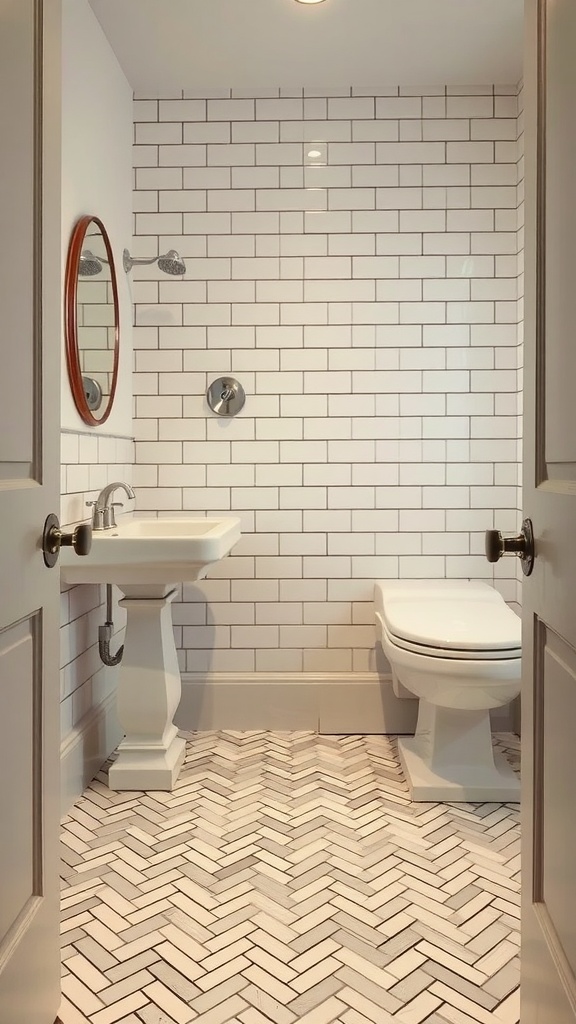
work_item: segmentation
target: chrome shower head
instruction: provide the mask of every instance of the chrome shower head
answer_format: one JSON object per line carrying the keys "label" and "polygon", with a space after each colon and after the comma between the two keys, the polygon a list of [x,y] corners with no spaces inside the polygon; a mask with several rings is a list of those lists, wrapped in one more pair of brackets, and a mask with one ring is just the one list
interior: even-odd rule
{"label": "chrome shower head", "polygon": [[169,250],[165,255],[158,257],[158,265],[160,270],[167,274],[176,276],[183,275],[187,269],[184,261],[175,250]]}
{"label": "chrome shower head", "polygon": [[184,261],[175,250],[170,250],[166,253],[157,257],[145,258],[136,258],[131,256],[128,249],[124,249],[123,256],[123,266],[126,273],[129,273],[133,266],[138,265],[149,265],[157,262],[160,270],[168,275],[179,276],[184,274],[186,270],[186,266]]}
{"label": "chrome shower head", "polygon": [[82,251],[79,260],[79,266],[78,270],[79,276],[85,277],[83,276],[89,277],[97,275],[101,273],[103,269],[102,261],[97,257],[88,249]]}

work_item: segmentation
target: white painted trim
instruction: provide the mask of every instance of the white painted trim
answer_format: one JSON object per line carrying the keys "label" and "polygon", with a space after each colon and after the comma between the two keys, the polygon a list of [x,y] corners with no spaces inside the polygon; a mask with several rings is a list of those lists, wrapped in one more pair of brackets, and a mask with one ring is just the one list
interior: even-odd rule
{"label": "white painted trim", "polygon": [[110,694],[96,707],[87,712],[80,721],[61,741],[60,754],[61,813],[65,815],[100,769],[102,765],[121,740],[123,734],[117,719],[116,710],[116,691]]}
{"label": "white painted trim", "polygon": [[391,676],[380,676],[375,673],[188,673],[182,675],[182,699],[174,722],[183,730],[231,729],[236,730],[312,730],[327,734],[400,733],[414,733],[417,710],[417,700],[401,700],[393,693]]}
{"label": "white painted trim", "polygon": [[[119,433],[108,433],[99,429],[98,432],[98,439],[103,437],[124,440],[135,441],[135,437],[133,434]],[[61,433],[66,434],[94,437],[93,428],[88,429],[61,427]]]}
{"label": "white painted trim", "polygon": [[[372,673],[183,673],[182,678],[182,699],[174,720],[179,729],[189,731],[207,731],[216,729],[297,731],[310,730],[326,734],[414,734],[417,714],[417,700],[395,697],[391,676]],[[492,729],[499,732],[514,730],[510,706],[491,713]]]}

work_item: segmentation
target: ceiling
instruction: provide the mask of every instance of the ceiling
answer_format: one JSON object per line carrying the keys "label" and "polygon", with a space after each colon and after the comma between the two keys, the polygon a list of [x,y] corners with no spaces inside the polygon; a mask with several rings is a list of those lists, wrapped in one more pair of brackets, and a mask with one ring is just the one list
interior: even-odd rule
{"label": "ceiling", "polygon": [[439,84],[513,84],[522,77],[523,0],[329,0],[312,6],[288,0],[89,0],[134,90],[155,95],[163,91],[231,88],[249,90],[277,87],[381,86],[388,85],[417,86]]}

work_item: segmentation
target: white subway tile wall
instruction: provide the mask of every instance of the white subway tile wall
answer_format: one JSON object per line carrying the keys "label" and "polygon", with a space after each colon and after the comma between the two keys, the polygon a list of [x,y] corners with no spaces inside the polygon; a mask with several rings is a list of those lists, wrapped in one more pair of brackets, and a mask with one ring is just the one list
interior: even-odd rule
{"label": "white subway tile wall", "polygon": [[[98,655],[98,627],[105,622],[104,588],[90,585],[68,586],[62,583],[61,604],[61,675],[61,737],[63,741],[79,724],[84,715],[95,710],[115,688],[117,670],[105,668]],[[91,433],[64,431],[61,435],[61,502],[60,521],[66,527],[90,519],[90,512],[85,502],[95,499],[103,486],[116,479],[131,483],[134,458],[134,445],[131,439],[103,435],[96,432]],[[111,645],[113,654],[122,641],[125,613],[114,605],[115,636]]]}
{"label": "white subway tile wall", "polygon": [[[185,587],[173,611],[182,669],[201,672],[362,671],[375,667],[372,592],[377,577],[491,579],[507,600],[517,600],[515,559],[490,566],[483,555],[484,529],[516,530],[518,514],[518,377],[520,153],[517,86],[436,88],[421,96],[390,89],[377,97],[359,89],[241,95],[135,99],[135,253],[150,256],[175,247],[188,263],[184,280],[168,280],[156,267],[134,268],[136,504],[144,514],[237,514],[244,533],[232,556],[214,567],[206,580]],[[246,406],[235,420],[222,420],[208,411],[206,385],[222,374],[234,374],[247,390]]]}

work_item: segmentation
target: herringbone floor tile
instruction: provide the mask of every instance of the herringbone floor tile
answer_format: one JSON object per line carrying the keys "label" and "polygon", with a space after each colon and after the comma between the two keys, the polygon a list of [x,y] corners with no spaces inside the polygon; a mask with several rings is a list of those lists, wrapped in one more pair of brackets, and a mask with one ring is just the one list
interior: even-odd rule
{"label": "herringbone floor tile", "polygon": [[[519,1017],[519,813],[514,805],[410,803],[398,763],[394,738],[375,736],[319,736],[309,733],[230,732],[191,734],[180,779],[174,793],[111,793],[102,770],[62,826],[63,1024],[371,1024],[517,1024]],[[518,761],[518,741],[509,736],[499,738],[511,761]]]}

